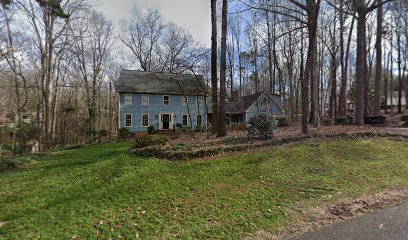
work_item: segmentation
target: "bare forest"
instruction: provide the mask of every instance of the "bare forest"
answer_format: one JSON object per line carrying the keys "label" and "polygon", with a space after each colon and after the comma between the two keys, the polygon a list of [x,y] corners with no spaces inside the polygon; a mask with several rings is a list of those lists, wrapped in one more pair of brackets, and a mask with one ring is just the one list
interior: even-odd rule
{"label": "bare forest", "polygon": [[[212,133],[221,136],[227,135],[225,115],[225,103],[230,101],[234,92],[242,96],[261,91],[268,91],[281,95],[286,119],[291,124],[301,123],[302,133],[307,135],[309,126],[318,127],[325,120],[352,116],[354,124],[363,125],[365,116],[375,116],[395,112],[404,113],[403,98],[408,99],[408,0],[291,0],[285,1],[269,0],[211,0],[207,2],[212,15],[208,17],[212,29],[211,46],[206,47],[186,30],[170,22],[165,21],[157,9],[133,7],[117,25],[113,23],[89,1],[81,0],[66,1],[30,0],[0,0],[0,147],[12,149],[16,153],[28,151],[26,147],[38,143],[39,150],[44,151],[52,148],[117,140],[118,124],[118,98],[114,86],[121,69],[134,69],[143,71],[199,74],[205,77],[212,100],[212,111],[216,117],[212,118]],[[388,97],[397,92],[397,102],[387,102]]]}

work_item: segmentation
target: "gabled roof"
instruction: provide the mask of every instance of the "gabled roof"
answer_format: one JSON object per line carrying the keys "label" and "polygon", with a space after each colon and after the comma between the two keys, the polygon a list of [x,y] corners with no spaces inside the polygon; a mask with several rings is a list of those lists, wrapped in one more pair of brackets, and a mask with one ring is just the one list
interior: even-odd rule
{"label": "gabled roof", "polygon": [[204,95],[204,91],[207,91],[207,86],[202,75],[185,74],[165,73],[144,72],[133,70],[122,70],[115,86],[116,91],[121,92],[146,93],[169,94],[177,94],[200,95]]}
{"label": "gabled roof", "polygon": [[244,111],[245,111],[258,99],[265,93],[263,90],[262,92],[258,92],[253,94],[241,97],[242,104],[243,110]]}
{"label": "gabled roof", "polygon": [[[258,92],[253,94],[241,97],[240,101],[236,102],[226,102],[225,109],[225,110],[227,114],[236,113],[242,113],[248,110],[263,94],[267,94],[270,96],[275,95],[280,96],[276,94],[272,94],[266,91],[261,91],[263,92]],[[276,104],[278,108],[282,109],[280,105],[280,103],[278,103],[272,98],[272,101]],[[210,114],[212,111],[211,107],[208,109]]]}

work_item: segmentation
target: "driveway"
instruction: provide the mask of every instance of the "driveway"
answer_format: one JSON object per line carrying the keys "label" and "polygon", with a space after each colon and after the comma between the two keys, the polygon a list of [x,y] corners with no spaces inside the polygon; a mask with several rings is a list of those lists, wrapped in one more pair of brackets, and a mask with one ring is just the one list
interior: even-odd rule
{"label": "driveway", "polygon": [[311,239],[316,240],[381,240],[387,240],[389,239],[394,240],[408,240],[408,200],[402,203],[392,207],[384,209],[358,217],[323,228],[315,232],[307,233],[294,238],[297,240],[307,240]]}

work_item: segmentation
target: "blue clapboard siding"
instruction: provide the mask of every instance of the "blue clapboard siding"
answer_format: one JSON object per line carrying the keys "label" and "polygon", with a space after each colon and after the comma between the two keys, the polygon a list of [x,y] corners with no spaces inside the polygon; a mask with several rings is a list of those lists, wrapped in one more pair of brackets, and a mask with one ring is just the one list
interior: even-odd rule
{"label": "blue clapboard siding", "polygon": [[[277,95],[272,95],[265,93],[258,97],[260,98],[246,110],[245,120],[248,121],[253,116],[258,113],[267,112],[279,117],[283,115],[283,110],[279,107],[281,104],[281,97]],[[260,104],[264,97],[267,97],[270,102],[270,106],[266,108],[266,111],[263,107],[262,108]]]}
{"label": "blue clapboard siding", "polygon": [[[125,127],[125,114],[132,114],[132,126],[128,128],[134,132],[147,131],[147,127],[142,127],[142,115],[147,114],[149,115],[149,125],[153,125],[155,129],[159,129],[160,113],[173,113],[173,124],[182,123],[182,114],[188,114],[187,106],[182,106],[182,95],[168,95],[170,98],[170,103],[168,106],[163,104],[163,96],[167,94],[149,94],[149,105],[142,105],[142,94],[136,93],[132,93],[132,105],[125,105],[125,95],[130,93],[119,93],[120,101],[120,115],[119,124],[120,128]],[[190,114],[192,118],[193,128],[194,130],[196,126],[197,113],[202,115],[202,126],[204,127],[206,123],[206,109],[203,100],[198,106],[196,103],[196,96],[189,96],[188,105],[190,110]],[[190,121],[188,121],[188,125],[190,125]]]}

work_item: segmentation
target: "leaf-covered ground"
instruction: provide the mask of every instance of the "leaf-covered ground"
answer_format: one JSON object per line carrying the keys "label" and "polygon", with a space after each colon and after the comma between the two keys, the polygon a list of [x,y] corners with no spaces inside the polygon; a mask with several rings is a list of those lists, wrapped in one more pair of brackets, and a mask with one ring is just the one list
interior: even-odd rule
{"label": "leaf-covered ground", "polygon": [[277,232],[296,221],[296,216],[287,213],[293,205],[309,207],[312,202],[336,201],[341,198],[357,196],[365,192],[377,192],[385,189],[408,185],[408,141],[378,140],[347,140],[309,143],[293,146],[284,146],[264,151],[203,161],[175,162],[135,157],[126,152],[132,143],[117,143],[92,146],[79,149],[54,152],[21,169],[0,173],[0,233],[0,239],[95,239],[174,238],[180,239],[200,238],[228,238],[233,239],[259,231]]}

